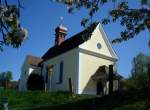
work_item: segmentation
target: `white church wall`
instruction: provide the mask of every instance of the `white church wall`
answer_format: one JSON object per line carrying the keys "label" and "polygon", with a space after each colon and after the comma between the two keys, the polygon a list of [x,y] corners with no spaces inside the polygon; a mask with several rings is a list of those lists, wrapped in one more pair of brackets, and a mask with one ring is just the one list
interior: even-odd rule
{"label": "white church wall", "polygon": [[[43,74],[45,78],[46,76],[46,67],[54,65],[53,66],[53,71],[51,77],[47,78],[52,81],[47,82],[52,84],[48,84],[52,86],[48,89],[51,89],[51,91],[69,91],[69,78],[71,78],[73,87],[73,92],[77,92],[77,87],[78,89],[77,84],[78,79],[77,81],[78,72],[78,49],[76,48],[74,49],[73,49],[67,52],[53,58],[49,60],[44,62]],[[58,78],[59,80],[60,63],[62,60],[64,64],[63,73],[63,79],[62,83],[59,84],[58,81],[59,83]]]}
{"label": "white church wall", "polygon": [[96,72],[99,67],[105,65],[107,66],[111,64],[114,64],[114,61],[113,61],[106,59],[95,56],[92,56],[88,54],[80,52],[79,55],[79,82],[80,86],[79,84],[79,89],[78,93],[81,94],[96,94],[96,82],[92,79],[91,78],[92,75]]}
{"label": "white church wall", "polygon": [[[104,65],[109,66],[107,65],[114,64],[115,66],[115,62],[116,62],[118,58],[114,51],[113,50],[102,27],[101,24],[98,24],[96,28],[93,32],[91,38],[79,46],[79,52],[80,50],[79,57],[79,83],[80,81],[79,89],[78,93],[82,94],[96,94],[96,82],[94,82],[91,78],[91,77],[96,71],[99,67]],[[106,88],[108,87],[103,87]]]}
{"label": "white church wall", "polygon": [[34,70],[34,69],[30,67],[29,70],[29,76]]}
{"label": "white church wall", "polygon": [[27,59],[28,58],[26,58],[23,65],[22,66],[21,70],[21,74],[19,82],[19,90],[22,91],[26,91],[27,89],[27,80],[30,75],[30,74],[35,73],[40,75],[41,73],[41,68],[39,67],[33,66],[29,64],[28,65]]}
{"label": "white church wall", "polygon": [[116,56],[115,55],[115,54],[112,49],[107,38],[105,37],[107,37],[101,25],[102,24],[98,24],[95,30],[94,30],[90,39],[79,46],[79,48],[81,48],[87,50],[92,51],[96,53],[97,53],[110,57],[118,57]]}
{"label": "white church wall", "polygon": [[26,83],[27,78],[29,73],[29,64],[27,62],[27,58],[22,66],[21,70],[21,74],[19,84],[19,90],[22,91],[26,91],[27,90]]}
{"label": "white church wall", "polygon": [[29,68],[28,77],[29,75],[34,73],[35,74],[41,75],[41,67],[34,66],[30,65]]}

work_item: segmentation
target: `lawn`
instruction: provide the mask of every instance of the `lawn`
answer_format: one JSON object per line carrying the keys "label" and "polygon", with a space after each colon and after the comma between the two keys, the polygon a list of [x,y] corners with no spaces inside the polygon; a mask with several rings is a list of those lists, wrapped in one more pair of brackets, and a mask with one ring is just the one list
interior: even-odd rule
{"label": "lawn", "polygon": [[78,95],[72,94],[65,92],[51,92],[35,91],[21,92],[14,90],[1,90],[0,93],[0,97],[8,97],[9,107],[10,110],[21,110],[25,109],[27,110],[32,108],[36,108],[49,106],[57,106],[68,103],[73,103],[77,102],[81,100],[92,98],[94,96],[84,95]]}
{"label": "lawn", "polygon": [[109,96],[109,95],[102,97],[98,97],[87,95],[78,95],[72,94],[65,92],[47,92],[35,91],[21,92],[14,90],[1,90],[0,93],[0,97],[3,96],[7,96],[9,101],[9,110],[150,110],[150,89],[142,89],[144,90],[136,91],[125,91],[113,93],[113,94]]}

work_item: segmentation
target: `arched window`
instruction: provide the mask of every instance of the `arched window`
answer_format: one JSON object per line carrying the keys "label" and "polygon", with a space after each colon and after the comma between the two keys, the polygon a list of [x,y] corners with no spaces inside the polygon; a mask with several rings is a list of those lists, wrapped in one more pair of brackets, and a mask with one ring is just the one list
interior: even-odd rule
{"label": "arched window", "polygon": [[48,83],[48,80],[50,79],[48,79],[50,75],[51,75],[53,71],[53,67],[54,67],[52,64],[51,66],[47,66],[46,69],[46,77],[45,82]]}

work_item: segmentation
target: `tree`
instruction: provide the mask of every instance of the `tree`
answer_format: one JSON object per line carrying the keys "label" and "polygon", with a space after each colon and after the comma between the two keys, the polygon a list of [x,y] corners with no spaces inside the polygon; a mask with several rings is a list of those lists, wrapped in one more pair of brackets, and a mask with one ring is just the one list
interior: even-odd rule
{"label": "tree", "polygon": [[20,8],[22,8],[21,3],[20,5],[20,0],[18,0],[18,6],[16,5],[9,5],[8,1],[6,0],[0,0],[0,50],[1,52],[3,50],[3,46],[7,45],[8,46],[10,45],[15,48],[18,48],[26,37],[27,37],[27,30],[21,27],[19,18],[20,16]]}
{"label": "tree", "polygon": [[[120,3],[116,4],[117,3],[116,1],[118,0],[51,0],[57,2],[66,4],[68,8],[68,12],[71,13],[76,9],[80,9],[83,7],[89,10],[88,17],[82,19],[81,24],[83,26],[87,26],[85,25],[90,24],[90,21],[96,12],[101,9],[101,7],[109,2],[112,2],[114,6],[114,9],[109,11],[109,16],[102,19],[102,23],[105,24],[109,24],[107,23],[119,21],[121,25],[125,27],[125,30],[120,33],[120,37],[113,40],[112,43],[116,43],[129,40],[129,39],[133,38],[140,33],[140,32],[145,30],[148,29],[150,33],[150,1],[148,0],[141,0],[136,2],[140,2],[141,6],[140,6],[137,8],[129,7],[128,0],[120,0]],[[149,40],[149,44],[150,46],[150,42]]]}
{"label": "tree", "polygon": [[135,57],[133,59],[133,67],[131,71],[131,75],[133,75],[130,77],[135,77],[137,74],[146,73],[148,72],[148,66],[150,62],[150,56],[148,56],[142,53],[140,53]]}
{"label": "tree", "polygon": [[4,72],[0,73],[0,78],[2,81],[4,87],[5,85],[6,89],[8,87],[8,83],[12,80],[12,72],[10,71],[6,71],[8,72]]}
{"label": "tree", "polygon": [[41,76],[35,73],[31,74],[28,78],[27,82],[27,86],[28,90],[44,90],[44,80],[43,76]]}
{"label": "tree", "polygon": [[142,53],[140,53],[134,58],[133,59],[133,67],[131,71],[131,76],[127,79],[126,84],[128,89],[136,89],[136,90],[138,89],[149,88],[150,86],[149,87],[150,81],[150,72],[149,74],[150,70],[149,67],[150,61],[150,57]]}
{"label": "tree", "polygon": [[[107,23],[119,21],[121,25],[125,27],[125,31],[124,29],[120,34],[120,37],[113,40],[112,43],[116,43],[129,40],[129,39],[133,38],[141,32],[141,31],[148,30],[150,31],[150,1],[148,0],[140,0],[136,2],[140,2],[141,6],[137,8],[129,7],[128,2],[126,2],[130,0],[120,0],[118,4],[117,4],[116,0],[52,0],[50,1],[55,1],[57,2],[66,4],[68,8],[68,12],[71,13],[76,9],[80,10],[83,6],[85,8],[89,11],[88,13],[88,17],[82,19],[81,24],[84,27],[91,23],[92,20],[91,20],[95,13],[99,11],[104,4],[105,6],[108,2],[112,2],[112,5],[114,5],[114,9],[109,11],[109,16],[102,19],[102,23],[105,24],[109,24]],[[7,1],[9,0],[0,0],[0,31],[1,35],[0,46],[0,50],[3,50],[3,46],[6,45],[10,45],[15,48],[18,48],[22,43],[27,36],[27,30],[21,27],[19,17],[20,19],[20,8],[22,8],[21,3],[20,5],[20,0],[15,0],[18,2],[18,6],[16,5],[9,5]],[[149,44],[150,46],[150,42],[149,40]]]}

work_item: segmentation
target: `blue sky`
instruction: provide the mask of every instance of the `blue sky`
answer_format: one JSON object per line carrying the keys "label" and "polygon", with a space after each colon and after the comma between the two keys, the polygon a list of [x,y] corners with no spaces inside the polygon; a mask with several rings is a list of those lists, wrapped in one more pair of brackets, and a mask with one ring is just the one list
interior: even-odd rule
{"label": "blue sky", "polygon": [[[19,79],[21,71],[20,70],[25,58],[28,54],[34,55],[40,57],[52,46],[54,45],[55,34],[54,29],[59,25],[60,21],[60,17],[63,16],[64,18],[64,24],[68,29],[68,33],[67,38],[68,38],[77,33],[83,30],[83,26],[82,28],[80,24],[81,18],[88,16],[85,9],[81,9],[81,11],[77,11],[73,14],[69,14],[68,15],[66,6],[65,6],[61,4],[50,2],[50,0],[21,0],[24,7],[25,7],[21,12],[21,22],[22,26],[28,30],[28,34],[29,40],[25,41],[21,47],[17,49],[13,49],[12,47],[4,47],[4,52],[0,52],[0,72],[7,71],[9,70],[13,72],[13,76],[14,80],[15,80]],[[117,64],[118,72],[122,75],[126,77],[129,75],[132,67],[132,60],[138,53],[142,52],[149,55],[150,53],[150,49],[147,44],[150,34],[147,29],[146,31],[145,31],[141,33],[133,39],[122,43],[113,45],[113,47],[119,57],[119,60]],[[120,23],[112,23],[112,24],[104,26],[104,29],[107,35],[108,35],[108,39],[111,40],[114,38],[119,36],[121,29],[124,29],[118,24]],[[99,20],[103,17],[106,16],[109,9],[112,9],[112,4],[107,4],[109,5],[105,6],[95,15],[94,20]],[[133,6],[137,6],[137,2],[133,2],[129,5]]]}

